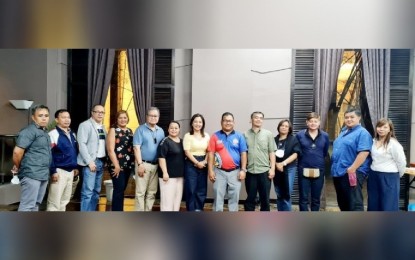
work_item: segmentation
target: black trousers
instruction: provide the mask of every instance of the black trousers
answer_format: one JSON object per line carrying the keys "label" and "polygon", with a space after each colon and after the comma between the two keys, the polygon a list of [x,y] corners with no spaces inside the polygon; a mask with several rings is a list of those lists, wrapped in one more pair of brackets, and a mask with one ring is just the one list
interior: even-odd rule
{"label": "black trousers", "polygon": [[269,194],[270,196],[271,181],[268,177],[268,170],[267,172],[256,174],[250,173],[248,172],[246,176],[245,183],[247,194],[248,195],[246,200],[244,206],[245,211],[255,211],[257,193],[259,193],[260,203],[260,211],[270,211]]}
{"label": "black trousers", "polygon": [[357,184],[355,187],[351,187],[349,183],[348,174],[346,174],[340,177],[333,177],[333,181],[337,195],[337,199],[338,205],[341,211],[363,211],[364,209],[363,198],[363,194],[362,190],[365,177],[362,173],[356,172],[357,180]]}

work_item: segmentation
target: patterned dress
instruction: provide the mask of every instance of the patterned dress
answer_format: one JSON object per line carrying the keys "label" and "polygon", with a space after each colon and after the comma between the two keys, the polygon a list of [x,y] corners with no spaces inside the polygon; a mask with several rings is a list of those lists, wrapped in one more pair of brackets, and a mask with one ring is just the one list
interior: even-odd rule
{"label": "patterned dress", "polygon": [[[115,153],[122,171],[127,170],[131,170],[133,167],[134,162],[133,141],[133,133],[131,129],[127,128],[126,130],[122,130],[122,129],[117,127],[116,129],[115,127]],[[114,168],[115,168],[111,161],[110,162],[110,169],[111,173]]]}

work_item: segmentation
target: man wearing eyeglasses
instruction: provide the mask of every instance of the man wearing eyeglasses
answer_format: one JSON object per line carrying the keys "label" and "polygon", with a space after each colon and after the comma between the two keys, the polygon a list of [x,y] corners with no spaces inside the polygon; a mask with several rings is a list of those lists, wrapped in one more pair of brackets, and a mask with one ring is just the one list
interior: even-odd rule
{"label": "man wearing eyeglasses", "polygon": [[101,185],[106,155],[105,143],[106,135],[107,134],[105,128],[102,124],[104,118],[105,110],[102,105],[94,105],[91,112],[91,118],[83,122],[79,125],[77,139],[79,146],[79,153],[77,159],[78,164],[82,166],[82,176],[83,178],[81,192],[81,211],[95,211],[97,207],[99,199],[99,194],[101,190]]}
{"label": "man wearing eyeglasses", "polygon": [[[225,112],[222,116],[221,123],[222,129],[213,134],[209,141],[208,150],[209,154],[208,159],[208,170],[210,182],[213,182],[214,200],[213,211],[223,211],[225,194],[228,193],[228,207],[229,211],[239,211],[239,195],[241,187],[241,181],[245,179],[247,162],[247,145],[243,134],[234,130],[234,118],[233,114],[229,112]],[[215,161],[217,161],[216,166]]]}
{"label": "man wearing eyeglasses", "polygon": [[135,160],[136,188],[135,193],[135,211],[151,211],[155,200],[155,196],[157,192],[158,184],[158,176],[157,171],[158,167],[157,152],[158,145],[163,139],[165,137],[164,130],[157,125],[159,120],[160,112],[157,107],[151,107],[147,110],[146,117],[146,123],[137,128],[134,134],[133,140]]}

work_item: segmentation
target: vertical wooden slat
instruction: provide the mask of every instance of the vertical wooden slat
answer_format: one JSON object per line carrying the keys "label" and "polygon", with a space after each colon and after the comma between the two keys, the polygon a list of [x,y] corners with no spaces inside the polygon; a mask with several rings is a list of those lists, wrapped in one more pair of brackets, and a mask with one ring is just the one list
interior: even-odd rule
{"label": "vertical wooden slat", "polygon": [[[293,65],[292,76],[293,80],[291,86],[291,98],[290,119],[293,125],[293,132],[296,133],[300,130],[305,128],[306,115],[314,110],[314,63],[315,53],[314,49],[306,49],[302,50],[293,50]],[[298,205],[299,203],[299,197],[298,178],[296,173],[294,183],[294,188],[292,196],[292,203]]]}
{"label": "vertical wooden slat", "polygon": [[[388,117],[394,122],[396,137],[403,147],[408,161],[410,157],[410,143],[412,98],[411,70],[412,59],[411,50],[407,49],[393,49],[391,52],[390,81],[390,104],[388,113]],[[400,188],[400,197],[399,206],[401,210],[406,210],[409,200],[409,177],[406,175],[401,179]]]}
{"label": "vertical wooden slat", "polygon": [[160,117],[158,125],[163,128],[167,135],[168,123],[174,119],[174,98],[173,65],[173,50],[169,49],[155,49],[155,61],[153,101],[153,105],[160,109]]}

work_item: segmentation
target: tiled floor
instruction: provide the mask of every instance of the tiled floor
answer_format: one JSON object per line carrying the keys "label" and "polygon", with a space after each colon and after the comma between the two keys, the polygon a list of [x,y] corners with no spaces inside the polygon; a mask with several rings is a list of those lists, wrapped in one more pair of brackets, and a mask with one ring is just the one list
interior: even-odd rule
{"label": "tiled floor", "polygon": [[[98,211],[102,212],[107,211],[111,211],[111,203],[107,201],[106,197],[101,197],[99,203],[98,207]],[[130,212],[134,211],[134,198],[125,198],[124,203],[124,212]],[[79,211],[79,202],[73,201],[67,206],[67,211]],[[325,210],[322,209],[322,211],[339,211],[337,205],[335,206],[327,206]],[[205,205],[204,211],[212,211],[212,203],[208,201]],[[157,199],[153,207],[153,211],[160,211],[160,205]],[[185,201],[181,205],[180,211],[186,211]],[[274,203],[271,206],[271,211],[278,211]],[[293,205],[292,210],[295,211],[299,211],[298,205]],[[239,206],[239,211],[244,211],[244,207],[242,203]],[[227,206],[225,203],[224,211],[228,211]],[[259,211],[259,206],[257,206],[256,211]]]}
{"label": "tiled floor", "polygon": [[[322,209],[322,211],[339,211],[339,208],[337,206],[336,193],[332,181],[332,177],[326,177],[324,190],[325,194],[325,203],[321,203],[323,207],[325,204],[325,209]],[[105,195],[105,188],[104,185],[102,190],[98,208],[99,211],[111,211],[111,204],[107,202]],[[134,211],[134,199],[132,196],[128,196],[124,202],[124,211]],[[72,200],[67,207],[67,211],[79,211],[80,207],[80,203],[79,200]],[[0,211],[16,211],[18,207],[18,203],[10,205],[0,205]],[[212,211],[212,202],[205,203],[205,211]],[[153,208],[153,211],[160,211],[159,201],[157,200]],[[271,211],[277,211],[275,204],[271,204]],[[41,205],[40,210],[45,210],[46,207],[45,202]],[[185,203],[183,202],[181,207],[181,211],[186,211],[185,207]],[[293,205],[293,211],[297,211],[299,210],[297,205]],[[240,204],[240,211],[244,211],[242,203]],[[364,188],[364,196],[366,199],[366,188]],[[225,204],[225,206],[225,212],[227,209]],[[259,207],[256,209],[259,210]]]}

